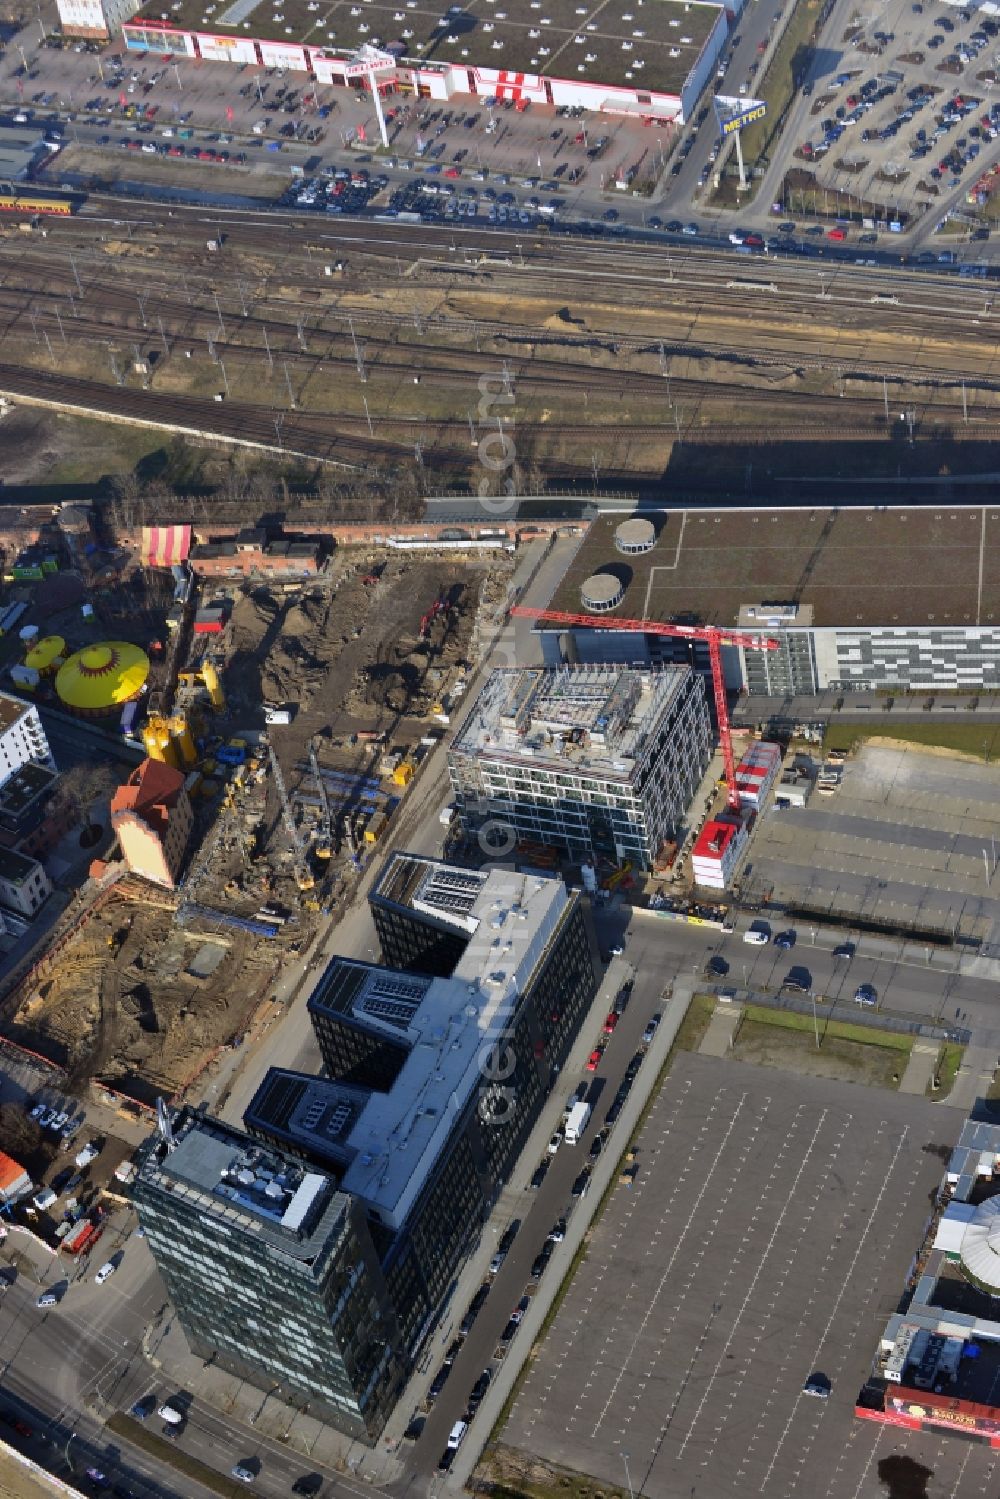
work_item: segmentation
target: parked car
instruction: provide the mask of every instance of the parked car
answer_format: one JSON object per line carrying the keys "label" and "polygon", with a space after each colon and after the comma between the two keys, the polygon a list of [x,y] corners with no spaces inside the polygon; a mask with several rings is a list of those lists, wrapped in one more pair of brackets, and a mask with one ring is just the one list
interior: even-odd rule
{"label": "parked car", "polygon": [[878,1002],[877,992],[874,986],[869,983],[864,983],[859,986],[856,991],[854,997],[855,1002],[861,1005],[872,1007],[876,1006]]}

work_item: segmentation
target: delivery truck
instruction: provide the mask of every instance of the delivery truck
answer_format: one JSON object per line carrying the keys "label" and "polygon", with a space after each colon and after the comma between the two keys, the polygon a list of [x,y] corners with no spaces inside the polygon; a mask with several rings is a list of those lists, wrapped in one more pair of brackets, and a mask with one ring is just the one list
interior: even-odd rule
{"label": "delivery truck", "polygon": [[569,1145],[574,1145],[579,1142],[588,1125],[592,1111],[592,1105],[584,1100],[574,1104],[567,1118],[565,1126],[565,1142]]}

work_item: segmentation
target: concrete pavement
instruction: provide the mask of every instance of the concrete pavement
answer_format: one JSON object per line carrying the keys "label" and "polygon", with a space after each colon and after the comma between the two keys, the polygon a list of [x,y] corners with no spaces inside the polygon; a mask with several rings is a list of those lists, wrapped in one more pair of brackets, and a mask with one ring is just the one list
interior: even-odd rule
{"label": "concrete pavement", "polygon": [[905,1069],[900,1080],[899,1092],[915,1095],[924,1095],[933,1076],[940,1047],[935,1043],[918,1039],[914,1043]]}
{"label": "concrete pavement", "polygon": [[994,1078],[998,1060],[998,1047],[997,1040],[985,1045],[977,1035],[977,1043],[966,1048],[963,1061],[949,1095],[943,1102],[951,1107],[969,1114],[974,1108],[978,1100],[985,1096]]}

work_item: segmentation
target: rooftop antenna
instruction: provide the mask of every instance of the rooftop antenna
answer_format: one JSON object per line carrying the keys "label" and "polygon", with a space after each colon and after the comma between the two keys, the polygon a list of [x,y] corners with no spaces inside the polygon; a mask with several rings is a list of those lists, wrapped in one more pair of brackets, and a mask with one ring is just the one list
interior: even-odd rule
{"label": "rooftop antenna", "polygon": [[176,1149],[177,1144],[167,1106],[162,1096],[158,1096],[156,1102],[157,1124],[160,1137],[170,1152]]}

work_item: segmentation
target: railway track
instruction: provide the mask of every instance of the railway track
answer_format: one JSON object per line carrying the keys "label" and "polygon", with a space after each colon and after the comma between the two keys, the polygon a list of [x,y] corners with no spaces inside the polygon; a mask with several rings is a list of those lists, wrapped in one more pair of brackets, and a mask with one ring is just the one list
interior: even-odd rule
{"label": "railway track", "polygon": [[[916,384],[927,380],[937,388],[963,384],[984,391],[1000,391],[1000,378],[991,329],[985,330],[981,358],[949,381],[942,372],[938,348],[931,348],[923,362],[859,357],[856,349],[843,347],[830,354],[805,349],[800,331],[754,328],[758,346],[751,356],[741,352],[730,338],[711,338],[696,329],[699,309],[690,305],[681,314],[690,331],[686,337],[601,333],[555,335],[532,324],[482,317],[466,319],[429,315],[417,324],[420,337],[405,346],[399,335],[413,326],[413,315],[382,310],[324,308],[315,329],[321,338],[329,334],[324,323],[356,321],[374,341],[377,361],[399,376],[412,367],[431,372],[445,383],[458,383],[468,377],[469,362],[460,352],[432,348],[424,332],[460,340],[492,341],[516,352],[519,346],[530,345],[532,358],[522,360],[518,376],[523,383],[544,388],[555,380],[565,389],[610,389],[623,377],[595,366],[578,375],[563,361],[545,359],[538,347],[589,353],[602,350],[615,358],[706,358],[771,368],[827,371],[834,363],[843,377],[857,375]],[[89,296],[103,314],[119,314],[122,321],[114,329],[142,341],[159,322],[176,337],[206,340],[231,352],[248,348],[244,340],[232,340],[217,331],[225,327],[220,304],[198,307],[150,287],[143,293],[95,281],[89,285]],[[43,267],[29,262],[21,269],[22,285],[8,277],[0,291],[0,322],[6,317],[8,331],[25,312],[33,325],[52,303],[52,321],[43,327],[65,342],[67,325],[74,337],[100,338],[110,331],[101,319],[85,319],[80,311],[85,301],[67,301],[80,272],[67,266],[54,278],[51,268],[43,286],[28,285],[31,275],[42,277]],[[301,326],[278,320],[289,311],[284,304],[263,304],[259,299],[245,316],[227,308],[230,325],[259,334],[255,357],[265,354],[265,340],[279,336],[270,353],[279,352],[285,361],[302,363]],[[349,368],[354,361],[328,348],[324,362]],[[656,381],[657,376],[631,366],[629,382]],[[401,347],[411,347],[410,363],[388,356]],[[70,323],[59,310],[60,298],[73,310]],[[376,336],[374,328],[394,329],[391,337]],[[316,358],[307,354],[304,363],[314,367]],[[266,317],[256,309],[268,305]]]}
{"label": "railway track", "polygon": [[[744,357],[761,366],[825,371],[835,366],[848,373],[915,383],[926,379],[938,387],[974,383],[982,390],[995,390],[1000,382],[992,320],[967,325],[962,368],[949,373],[931,326],[923,317],[907,321],[894,330],[878,326],[878,319],[846,347],[850,327],[860,321],[826,298],[816,305],[810,300],[792,304],[782,329],[770,309],[752,321],[754,347],[752,353],[741,350],[731,328],[732,307],[725,308],[726,337],[709,337],[707,328],[694,332],[700,318],[716,310],[717,301],[689,287],[683,290],[683,306],[655,308],[661,327],[644,335],[596,329],[586,336],[555,335],[532,324],[481,316],[462,319],[433,315],[424,320],[426,327],[446,337],[503,340],[510,348],[522,343],[585,351],[602,344],[617,356],[655,355],[659,343],[667,355],[740,361]],[[177,301],[164,282],[138,292],[96,281],[84,284],[102,308],[120,310],[136,336],[143,337],[152,316],[168,317],[179,336],[207,337],[219,320],[219,308]],[[18,293],[38,298],[59,296],[55,280],[69,298],[80,271],[65,264],[54,277],[53,269],[27,260],[19,272],[22,283],[5,285],[3,307],[13,315]],[[387,310],[325,307],[320,321],[346,324],[352,318],[369,330],[381,327],[403,329],[413,322],[412,314]],[[232,288],[226,315],[253,327],[265,326],[270,334],[279,330],[289,310],[280,300],[267,303],[266,292],[254,300],[255,313],[248,319],[232,307]],[[821,316],[837,321],[838,346],[828,349],[806,348],[801,328]],[[891,331],[918,344],[899,357],[870,358],[863,346]],[[524,294],[524,278],[495,275],[490,296]],[[531,288],[541,296],[566,294],[565,281],[535,277]],[[280,278],[283,286],[296,279],[285,267]],[[147,327],[143,328],[138,314],[148,302]],[[680,330],[661,325],[672,318],[684,325]],[[41,286],[29,286],[29,272],[38,276]],[[447,369],[446,353],[437,355],[441,368]],[[426,357],[429,345],[422,339],[420,353]],[[745,317],[736,329],[746,333]],[[267,305],[267,317],[255,310]],[[563,380],[572,383],[564,367]],[[930,344],[922,357],[919,347]]]}
{"label": "railway track", "polygon": [[[886,431],[882,380],[925,391],[938,416],[960,388],[992,396],[1000,391],[991,295],[982,285],[948,283],[912,272],[771,263],[750,315],[731,255],[634,247],[552,239],[311,218],[299,224],[255,215],[148,209],[127,227],[105,214],[58,222],[43,245],[12,234],[0,242],[0,327],[11,340],[33,337],[52,365],[72,346],[164,352],[147,391],[106,380],[0,365],[0,382],[11,395],[72,405],[333,463],[360,464],[378,455],[412,456],[415,440],[431,439],[437,457],[469,464],[470,422],[462,415],[480,375],[504,361],[517,394],[517,430],[545,431],[534,405],[564,408],[557,431],[568,440],[591,438],[599,427],[636,438],[697,437],[714,413],[711,441],[759,443],[762,426],[737,416],[782,406],[782,426],[804,440],[837,434],[868,440]],[[241,399],[220,402],[156,389],[159,368],[208,345],[243,384],[266,363],[284,366],[290,409]],[[353,338],[363,342],[369,394],[392,396],[415,375],[459,402],[461,412],[435,417],[371,409],[377,433],[362,413]],[[754,371],[840,377],[836,407],[822,391],[756,389],[747,377]],[[588,296],[591,327],[546,328],[524,316],[525,303],[563,305]],[[333,284],[323,277],[322,264],[346,253],[349,273]],[[375,305],[386,294],[437,310]],[[710,363],[714,377],[700,380],[682,361]],[[332,377],[342,410],[321,410]],[[857,378],[879,384],[870,395],[846,387]],[[222,221],[224,250],[209,253],[204,240],[217,237]],[[976,420],[976,436],[992,435],[994,423]],[[961,343],[954,338],[956,315],[963,319]],[[337,302],[313,303],[321,289]]]}

